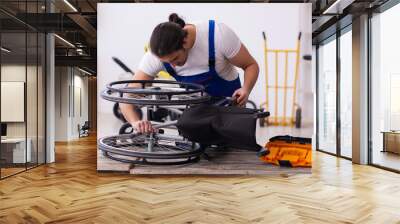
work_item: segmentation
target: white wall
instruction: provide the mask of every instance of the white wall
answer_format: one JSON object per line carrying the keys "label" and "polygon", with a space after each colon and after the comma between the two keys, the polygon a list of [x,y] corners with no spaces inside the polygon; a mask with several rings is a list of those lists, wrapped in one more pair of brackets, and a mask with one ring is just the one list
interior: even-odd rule
{"label": "white wall", "polygon": [[[70,67],[56,67],[55,87],[55,124],[56,126],[55,141],[67,141],[79,138],[78,128],[78,124],[83,125],[88,119],[88,78],[85,76],[77,69]],[[81,105],[82,113],[80,113],[79,106]],[[81,90],[79,94],[77,90]]]}
{"label": "white wall", "polygon": [[69,98],[68,93],[69,80],[68,71],[68,67],[56,67],[55,70],[55,141],[64,141],[68,140],[68,132],[67,117],[69,116],[68,111],[69,104],[68,103]]}
{"label": "white wall", "polygon": [[[206,20],[213,19],[223,22],[232,28],[260,65],[260,72],[259,79],[249,98],[259,104],[265,101],[265,76],[264,53],[262,31],[266,31],[269,47],[277,49],[295,48],[299,31],[302,32],[301,55],[311,54],[311,4],[267,4],[255,3],[233,4],[203,4],[153,4],[149,3],[141,4],[113,4],[99,3],[98,8],[98,94],[102,91],[107,83],[123,78],[121,69],[112,61],[111,56],[117,56],[131,68],[135,71],[144,53],[144,47],[148,42],[153,28],[158,24],[166,21],[170,13],[175,12],[182,16],[186,21]],[[303,109],[304,120],[312,122],[313,118],[313,105],[311,69],[311,63],[300,60],[300,76],[298,98]],[[121,124],[112,114],[113,103],[104,100],[98,97],[98,122],[98,137],[115,134]],[[294,72],[294,62],[290,58],[292,69],[288,72]],[[243,72],[239,75],[243,81]]]}
{"label": "white wall", "polygon": [[[298,90],[298,102],[302,109],[302,123],[311,127],[314,122],[314,95],[316,94],[315,89],[315,77],[313,74],[313,61],[315,61],[315,58],[313,54],[312,39],[312,34],[313,33],[309,32],[312,28],[311,18],[312,14],[310,10],[311,6],[309,3],[308,8],[299,11],[298,22],[302,35],[300,52],[300,58]],[[312,55],[312,61],[307,61],[302,59],[302,55]]]}
{"label": "white wall", "polygon": [[[82,73],[78,73],[78,75],[76,74],[77,70],[75,70],[74,79],[74,87],[75,91],[73,92],[74,96],[72,96],[74,99],[74,110],[72,122],[71,126],[72,128],[72,134],[73,138],[79,137],[78,128],[77,130],[78,123],[81,127],[83,125],[85,121],[88,121],[88,80],[87,76],[81,76]],[[78,92],[79,90],[80,92],[79,94]],[[80,97],[79,96],[80,93]]]}

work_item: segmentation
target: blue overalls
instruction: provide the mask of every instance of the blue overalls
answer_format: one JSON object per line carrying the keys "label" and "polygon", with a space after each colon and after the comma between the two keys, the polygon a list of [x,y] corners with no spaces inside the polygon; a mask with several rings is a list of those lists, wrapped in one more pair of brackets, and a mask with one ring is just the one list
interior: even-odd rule
{"label": "blue overalls", "polygon": [[215,66],[215,57],[214,34],[215,20],[209,20],[209,33],[208,37],[209,47],[209,71],[199,74],[188,76],[181,76],[177,75],[175,71],[169,63],[163,63],[165,68],[168,73],[174,77],[177,81],[181,82],[196,83],[205,86],[205,89],[208,94],[214,97],[231,97],[235,90],[241,88],[241,84],[238,76],[235,80],[229,81],[224,79],[220,77],[216,71]]}

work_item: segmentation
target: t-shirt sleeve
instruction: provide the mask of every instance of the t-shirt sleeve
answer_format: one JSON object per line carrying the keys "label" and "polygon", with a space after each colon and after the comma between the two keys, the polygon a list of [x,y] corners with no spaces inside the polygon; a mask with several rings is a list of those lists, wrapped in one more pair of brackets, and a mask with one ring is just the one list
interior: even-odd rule
{"label": "t-shirt sleeve", "polygon": [[239,51],[241,47],[241,41],[234,31],[224,23],[219,23],[218,25],[219,29],[220,37],[221,50],[223,55],[227,58],[229,59],[234,57]]}
{"label": "t-shirt sleeve", "polygon": [[155,77],[158,73],[164,69],[164,67],[160,60],[154,55],[149,51],[145,53],[140,62],[138,69],[151,76]]}

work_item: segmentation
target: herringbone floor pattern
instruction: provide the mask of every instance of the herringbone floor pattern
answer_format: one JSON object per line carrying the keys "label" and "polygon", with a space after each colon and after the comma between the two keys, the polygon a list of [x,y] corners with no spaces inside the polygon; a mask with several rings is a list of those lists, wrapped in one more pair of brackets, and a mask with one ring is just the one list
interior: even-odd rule
{"label": "herringbone floor pattern", "polygon": [[313,223],[400,223],[400,175],[367,166],[352,165],[349,161],[316,152],[313,173],[309,175],[277,176],[238,176],[234,177],[208,176],[139,176],[134,176],[115,173],[96,173],[96,139],[92,137],[80,141],[57,145],[57,163],[40,167],[7,179],[0,181],[0,223],[170,223],[174,224],[181,223]]}

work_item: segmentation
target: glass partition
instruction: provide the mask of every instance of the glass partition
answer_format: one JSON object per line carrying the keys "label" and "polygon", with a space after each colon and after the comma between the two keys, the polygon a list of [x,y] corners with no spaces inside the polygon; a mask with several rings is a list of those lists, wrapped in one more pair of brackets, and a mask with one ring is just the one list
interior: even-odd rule
{"label": "glass partition", "polygon": [[321,44],[318,49],[318,103],[317,101],[318,109],[318,150],[336,154],[336,75],[336,38],[333,37],[325,43]]}
{"label": "glass partition", "polygon": [[[1,129],[2,134],[0,148],[0,179],[12,175],[27,170],[45,162],[45,63],[46,57],[45,46],[46,42],[44,33],[14,18],[12,14],[6,14],[0,11],[0,20],[7,20],[7,23],[0,22],[0,38],[1,52],[0,61],[1,103],[0,107]],[[25,12],[32,13],[40,13],[44,12],[45,1],[1,1],[0,6],[9,9],[14,9],[17,16],[23,16]]]}
{"label": "glass partition", "polygon": [[372,164],[395,170],[400,171],[400,102],[399,98],[400,94],[400,64],[398,58],[400,50],[400,43],[399,45],[400,34],[396,28],[400,19],[400,5],[397,5],[381,13],[376,14],[371,18],[372,40],[372,46],[371,53],[372,61],[371,84],[371,95],[370,102],[371,106],[370,117],[371,123],[370,128],[372,145],[371,154],[371,160]]}

